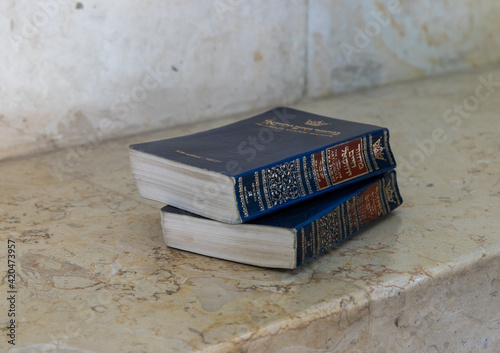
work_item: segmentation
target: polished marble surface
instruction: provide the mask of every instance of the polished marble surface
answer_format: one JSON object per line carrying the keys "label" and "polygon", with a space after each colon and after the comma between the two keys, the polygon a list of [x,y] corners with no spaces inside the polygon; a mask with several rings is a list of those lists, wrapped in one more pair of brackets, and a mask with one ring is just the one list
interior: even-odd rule
{"label": "polished marble surface", "polygon": [[[303,102],[295,107],[316,113],[388,126],[391,132],[391,142],[396,155],[404,204],[387,218],[298,270],[270,270],[237,264],[167,248],[162,239],[159,208],[163,205],[139,198],[129,169],[127,146],[131,143],[184,134],[228,123],[229,119],[172,129],[20,159],[0,162],[0,225],[2,282],[0,289],[3,297],[7,291],[6,270],[7,238],[16,241],[17,257],[16,347],[6,343],[8,301],[0,300],[0,323],[3,331],[0,350],[13,353],[42,352],[84,353],[99,352],[435,352],[498,352],[500,348],[500,143],[499,135],[500,87],[483,81],[500,82],[500,68],[488,68],[477,71],[400,84],[318,101]],[[447,111],[461,105],[463,118]]]}

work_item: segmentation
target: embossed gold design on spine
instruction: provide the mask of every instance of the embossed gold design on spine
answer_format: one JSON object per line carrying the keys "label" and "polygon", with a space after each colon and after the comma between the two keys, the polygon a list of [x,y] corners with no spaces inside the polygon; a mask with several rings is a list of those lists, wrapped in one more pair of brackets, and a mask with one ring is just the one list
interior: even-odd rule
{"label": "embossed gold design on spine", "polygon": [[262,170],[261,172],[262,182],[264,194],[264,198],[265,198],[268,209],[270,209],[272,206],[270,200],[269,192],[268,181],[266,170]]}
{"label": "embossed gold design on spine", "polygon": [[[311,228],[311,233],[310,231],[304,239],[303,237],[303,241],[302,245],[304,250],[304,258],[309,258],[313,257],[317,255],[314,251],[315,251],[314,242],[314,235],[312,229],[314,228]],[[311,223],[311,227],[314,227],[314,223],[315,222]],[[305,228],[304,226],[303,231]]]}
{"label": "embossed gold design on spine", "polygon": [[339,230],[340,233],[339,238],[339,242],[345,239],[348,235],[353,233],[348,233],[345,231],[345,227],[346,219],[344,211],[343,213],[343,208],[344,204],[342,204],[339,211],[340,217],[340,224],[341,228]]}
{"label": "embossed gold design on spine", "polygon": [[312,225],[311,233],[311,237],[313,241],[312,250],[313,255],[314,257],[317,253],[317,246],[318,242],[317,241],[315,229],[316,229],[315,224],[315,222],[313,222]]}
{"label": "embossed gold design on spine", "polygon": [[242,177],[239,177],[238,182],[238,188],[240,199],[241,206],[245,217],[247,217],[249,216],[248,211],[246,205],[243,189],[243,182]]}
{"label": "embossed gold design on spine", "polygon": [[267,169],[263,169],[261,172],[264,195],[268,209],[272,208],[277,205],[283,204],[289,200],[295,199],[306,195],[300,170],[300,159],[296,159],[291,161],[279,164]]}
{"label": "embossed gold design on spine", "polygon": [[321,253],[329,249],[338,242],[342,240],[342,232],[340,212],[340,207],[338,207],[333,210],[316,221],[317,223],[316,232],[320,235],[319,239],[318,250],[317,254]]}
{"label": "embossed gold design on spine", "polygon": [[346,201],[346,207],[347,221],[349,233],[353,233],[360,229],[360,225],[358,217],[358,212],[357,205],[358,195],[352,199]]}
{"label": "embossed gold design on spine", "polygon": [[259,172],[257,170],[255,173],[254,171],[255,189],[256,194],[257,192],[257,197],[259,205],[260,210],[263,211],[265,210],[261,193],[260,188],[259,176]]}
{"label": "embossed gold design on spine", "polygon": [[372,148],[376,160],[381,160],[385,161],[386,160],[383,154],[383,152],[385,149],[386,148],[381,145],[382,137],[378,137],[380,138],[375,142],[372,144]]}
{"label": "embossed gold design on spine", "polygon": [[305,260],[306,246],[305,236],[305,232],[304,228],[301,229],[302,247],[302,259],[301,263],[303,264]]}
{"label": "embossed gold design on spine", "polygon": [[[396,190],[397,183],[396,180],[396,176],[393,172],[391,175],[392,184],[394,188],[394,193]],[[396,194],[395,202],[396,202],[398,206],[401,205],[401,200],[397,196]]]}
{"label": "embossed gold design on spine", "polygon": [[341,209],[340,211],[342,215],[342,223],[343,235],[348,234],[347,232],[347,228],[346,228],[348,225],[345,218],[346,211],[346,207],[345,203],[344,203],[340,205]]}
{"label": "embossed gold design on spine", "polygon": [[383,209],[383,210],[382,214],[386,214],[390,212],[390,208],[388,200],[386,196],[385,189],[386,191],[386,179],[384,178],[378,182],[379,188],[378,187],[379,194],[378,196]]}
{"label": "embossed gold design on spine", "polygon": [[294,161],[295,165],[295,173],[300,191],[300,193],[299,197],[303,197],[306,196],[306,193],[303,180],[302,181],[302,176],[300,164],[300,160],[299,158]]}
{"label": "embossed gold design on spine", "polygon": [[327,169],[325,166],[326,161],[325,156],[326,151],[319,151],[311,155],[311,166],[313,173],[315,181],[316,189],[321,190],[327,188],[331,186],[330,180]]}
{"label": "embossed gold design on spine", "polygon": [[[369,159],[372,161],[376,171],[377,169],[378,171],[379,167],[377,163],[377,160],[374,155],[373,146],[373,137],[374,136],[370,135],[368,137],[368,146],[365,144],[364,152],[367,156],[368,152],[368,147],[370,151],[370,155],[374,158]],[[366,143],[366,141],[363,142]]]}
{"label": "embossed gold design on spine", "polygon": [[322,167],[323,165],[325,177],[329,187],[330,185],[331,187],[330,178],[328,176],[328,168],[325,169],[324,167],[326,164],[326,155],[325,151],[322,151],[321,155]]}
{"label": "embossed gold design on spine", "polygon": [[[387,149],[388,143],[388,134],[387,130],[384,130],[384,145]],[[392,166],[395,163],[391,155],[388,150],[387,150],[386,154],[389,161]]]}
{"label": "embossed gold design on spine", "polygon": [[400,204],[400,200],[396,192],[396,184],[395,175],[391,174],[390,178],[392,178],[388,181],[384,180],[383,189],[382,187],[383,193],[383,199],[385,204],[387,208],[387,212],[391,212],[389,211],[394,207],[390,207],[390,203],[396,203],[397,206],[401,205]]}
{"label": "embossed gold design on spine", "polygon": [[316,188],[316,190],[320,190],[319,185],[318,177],[316,174],[315,163],[314,154],[312,154],[311,153],[310,158],[312,173],[313,177],[314,175],[314,180]]}
{"label": "embossed gold design on spine", "polygon": [[393,203],[395,202],[394,195],[395,197],[394,192],[395,192],[393,187],[392,186],[392,181],[389,181],[385,187],[385,194],[388,201],[389,202]]}
{"label": "embossed gold design on spine", "polygon": [[312,171],[307,169],[307,157],[305,156],[304,155],[302,160],[303,164],[303,168],[304,176],[307,188],[309,194],[312,194],[312,189],[310,184],[310,180],[312,175]]}

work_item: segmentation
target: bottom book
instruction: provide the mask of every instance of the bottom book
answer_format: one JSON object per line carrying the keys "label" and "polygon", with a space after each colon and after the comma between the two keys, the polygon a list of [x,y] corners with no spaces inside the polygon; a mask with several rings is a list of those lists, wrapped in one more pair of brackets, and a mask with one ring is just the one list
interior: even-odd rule
{"label": "bottom book", "polygon": [[293,269],[303,264],[345,240],[390,212],[403,203],[398,187],[395,170],[380,176],[353,184],[345,188],[321,195],[243,224],[227,224],[216,221],[170,206],[162,207],[162,224],[165,242],[167,246],[209,256],[242,263],[265,267]]}

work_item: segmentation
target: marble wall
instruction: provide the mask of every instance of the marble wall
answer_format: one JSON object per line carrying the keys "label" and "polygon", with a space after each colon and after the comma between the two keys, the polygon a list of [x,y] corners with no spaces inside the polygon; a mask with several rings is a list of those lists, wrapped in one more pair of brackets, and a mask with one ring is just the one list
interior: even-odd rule
{"label": "marble wall", "polygon": [[378,0],[357,1],[337,0],[324,1],[319,0],[310,0],[308,15],[309,26],[308,39],[307,95],[314,97],[319,97],[385,83],[437,74],[499,62],[500,58],[500,23],[497,19],[500,14],[500,2],[492,0]]}
{"label": "marble wall", "polygon": [[245,2],[241,0],[184,1],[178,0],[140,2],[129,0],[100,2],[96,0],[5,0],[0,6],[0,82],[0,159],[79,144],[95,144],[106,138],[259,110],[276,105],[293,103],[305,97],[315,98],[375,85],[498,62],[500,57],[500,26],[496,20],[500,14],[500,3],[494,0],[373,0],[359,1],[337,0],[286,0]]}
{"label": "marble wall", "polygon": [[222,116],[296,101],[303,95],[305,74],[306,6],[303,0],[254,1],[250,3],[232,0],[196,1],[173,0],[165,1],[147,1],[47,0],[34,2],[27,0],[9,0],[0,2],[0,29],[5,35],[0,36],[0,93],[0,159],[7,157],[63,146],[98,142],[107,137],[134,133]]}

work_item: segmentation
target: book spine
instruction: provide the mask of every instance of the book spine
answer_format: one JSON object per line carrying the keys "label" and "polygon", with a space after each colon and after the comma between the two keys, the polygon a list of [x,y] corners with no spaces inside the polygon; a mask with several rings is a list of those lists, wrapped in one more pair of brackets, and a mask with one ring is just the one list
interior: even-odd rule
{"label": "book spine", "polygon": [[386,171],[395,166],[395,161],[389,145],[389,137],[387,128],[371,134],[365,135],[352,140],[335,145],[279,163],[275,165],[237,177],[235,185],[236,198],[242,222],[302,200],[312,196]]}
{"label": "book spine", "polygon": [[297,230],[297,267],[302,265],[322,253],[332,248],[383,216],[387,214],[397,207],[403,202],[398,187],[395,172],[391,172],[382,178],[362,189],[357,194],[330,211]]}

